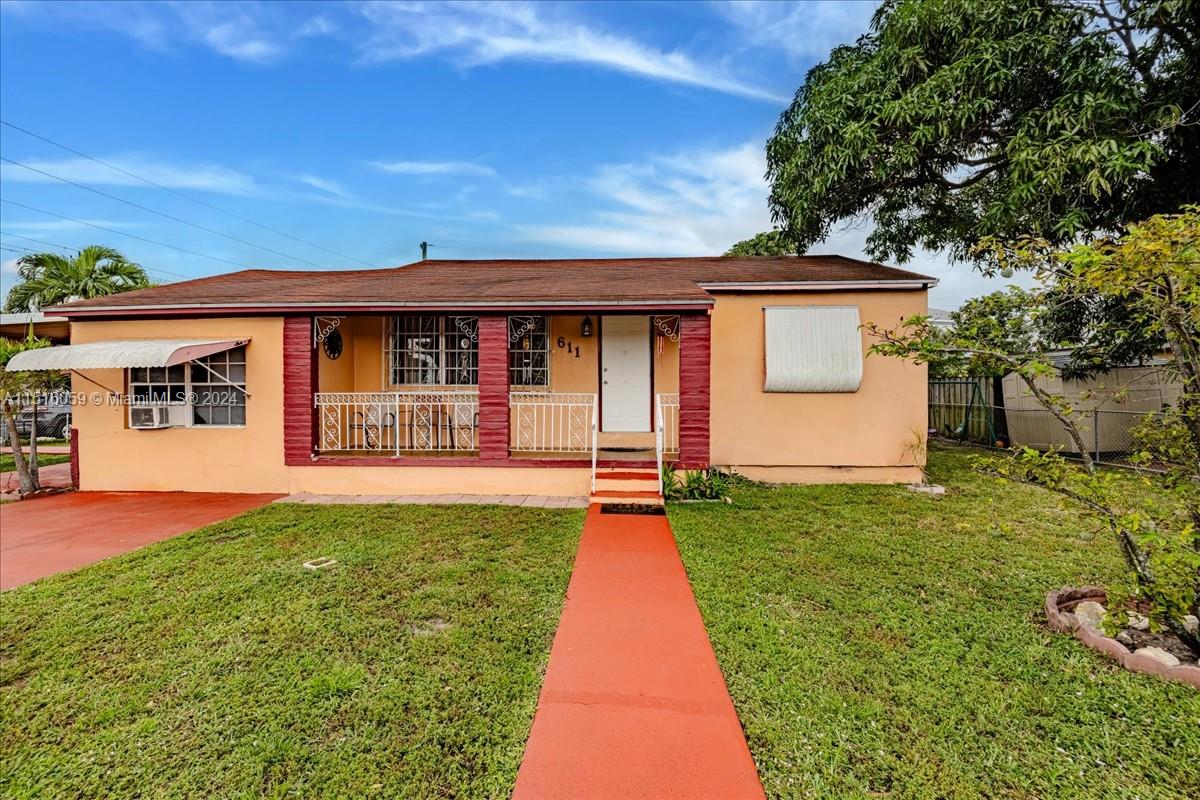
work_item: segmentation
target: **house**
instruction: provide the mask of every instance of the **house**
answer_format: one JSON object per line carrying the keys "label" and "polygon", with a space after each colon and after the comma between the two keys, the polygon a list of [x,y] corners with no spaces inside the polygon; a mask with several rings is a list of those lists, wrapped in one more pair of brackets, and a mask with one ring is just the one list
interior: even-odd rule
{"label": "house", "polygon": [[71,344],[18,355],[9,369],[70,369],[74,375],[76,466],[84,490],[167,490],[349,494],[586,494],[598,468],[646,469],[666,460],[686,469],[714,465],[772,482],[901,482],[920,478],[916,458],[927,427],[926,367],[882,357],[867,358],[862,322],[889,323],[926,311],[929,276],[838,256],[469,261],[430,260],[392,269],[315,272],[248,270],[60,305],[52,312],[71,320]]}
{"label": "house", "polygon": [[55,344],[67,343],[70,337],[69,322],[65,317],[48,316],[39,311],[0,314],[0,338],[11,340],[23,340],[31,336],[46,339]]}

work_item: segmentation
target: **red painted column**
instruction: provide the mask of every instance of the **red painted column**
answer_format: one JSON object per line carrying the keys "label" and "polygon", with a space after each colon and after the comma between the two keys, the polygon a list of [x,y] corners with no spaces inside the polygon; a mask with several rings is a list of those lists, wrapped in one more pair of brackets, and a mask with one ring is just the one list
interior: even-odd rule
{"label": "red painted column", "polygon": [[711,365],[710,316],[706,314],[681,315],[680,331],[679,393],[680,397],[679,424],[679,459],[682,466],[689,468],[708,467],[710,457],[710,387]]}
{"label": "red painted column", "polygon": [[507,316],[480,316],[479,323],[478,389],[479,393],[479,449],[481,459],[503,459],[509,456],[510,419],[509,412],[508,322]]}
{"label": "red painted column", "polygon": [[313,345],[312,317],[289,316],[283,319],[283,408],[284,460],[287,465],[310,465],[315,446],[317,421],[314,411],[314,394],[317,384],[316,375],[317,361]]}
{"label": "red painted column", "polygon": [[70,460],[70,474],[72,486],[79,490],[80,482],[79,459],[79,438],[78,429],[71,427],[69,434]]}

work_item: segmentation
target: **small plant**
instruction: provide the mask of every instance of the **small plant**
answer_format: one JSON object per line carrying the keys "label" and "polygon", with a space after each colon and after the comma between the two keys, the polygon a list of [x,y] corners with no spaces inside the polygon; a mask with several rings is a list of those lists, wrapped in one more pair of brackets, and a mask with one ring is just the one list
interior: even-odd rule
{"label": "small plant", "polygon": [[680,476],[677,470],[673,464],[665,463],[662,466],[662,491],[664,500],[669,501],[678,500],[683,498],[683,491]]}
{"label": "small plant", "polygon": [[731,478],[715,468],[711,467],[705,470],[694,470],[686,473],[681,489],[683,499],[696,500],[720,500],[726,497],[732,485]]}

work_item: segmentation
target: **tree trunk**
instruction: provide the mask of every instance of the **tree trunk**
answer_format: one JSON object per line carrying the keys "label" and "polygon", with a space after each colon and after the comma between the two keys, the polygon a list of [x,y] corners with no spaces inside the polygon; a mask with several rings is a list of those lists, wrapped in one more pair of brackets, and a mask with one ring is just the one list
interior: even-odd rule
{"label": "tree trunk", "polygon": [[29,455],[27,467],[34,484],[40,487],[40,475],[39,473],[37,436],[38,432],[38,405],[36,396],[35,395],[32,406],[32,410],[31,427],[29,437]]}
{"label": "tree trunk", "polygon": [[2,408],[17,474],[22,493],[32,493],[41,488],[36,475],[30,473],[21,445],[14,414],[10,403],[4,401]]}
{"label": "tree trunk", "polygon": [[1037,385],[1034,379],[1018,371],[1018,375],[1025,383],[1038,402],[1047,410],[1062,424],[1068,435],[1077,447],[1081,460],[1088,473],[1095,473],[1094,462],[1083,439],[1082,435],[1073,421],[1059,408],[1055,405],[1049,395]]}

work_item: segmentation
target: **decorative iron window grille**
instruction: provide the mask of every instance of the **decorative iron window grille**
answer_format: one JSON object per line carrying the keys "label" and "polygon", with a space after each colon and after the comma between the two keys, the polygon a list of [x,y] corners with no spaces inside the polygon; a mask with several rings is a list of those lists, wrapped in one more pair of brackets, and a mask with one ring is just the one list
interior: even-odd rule
{"label": "decorative iron window grille", "polygon": [[509,316],[508,325],[510,385],[522,387],[549,386],[549,365],[550,359],[549,338],[549,319],[545,316]]}
{"label": "decorative iron window grille", "polygon": [[458,316],[398,316],[392,318],[385,342],[385,351],[389,368],[389,380],[392,385],[476,385],[478,381],[478,318]]}

